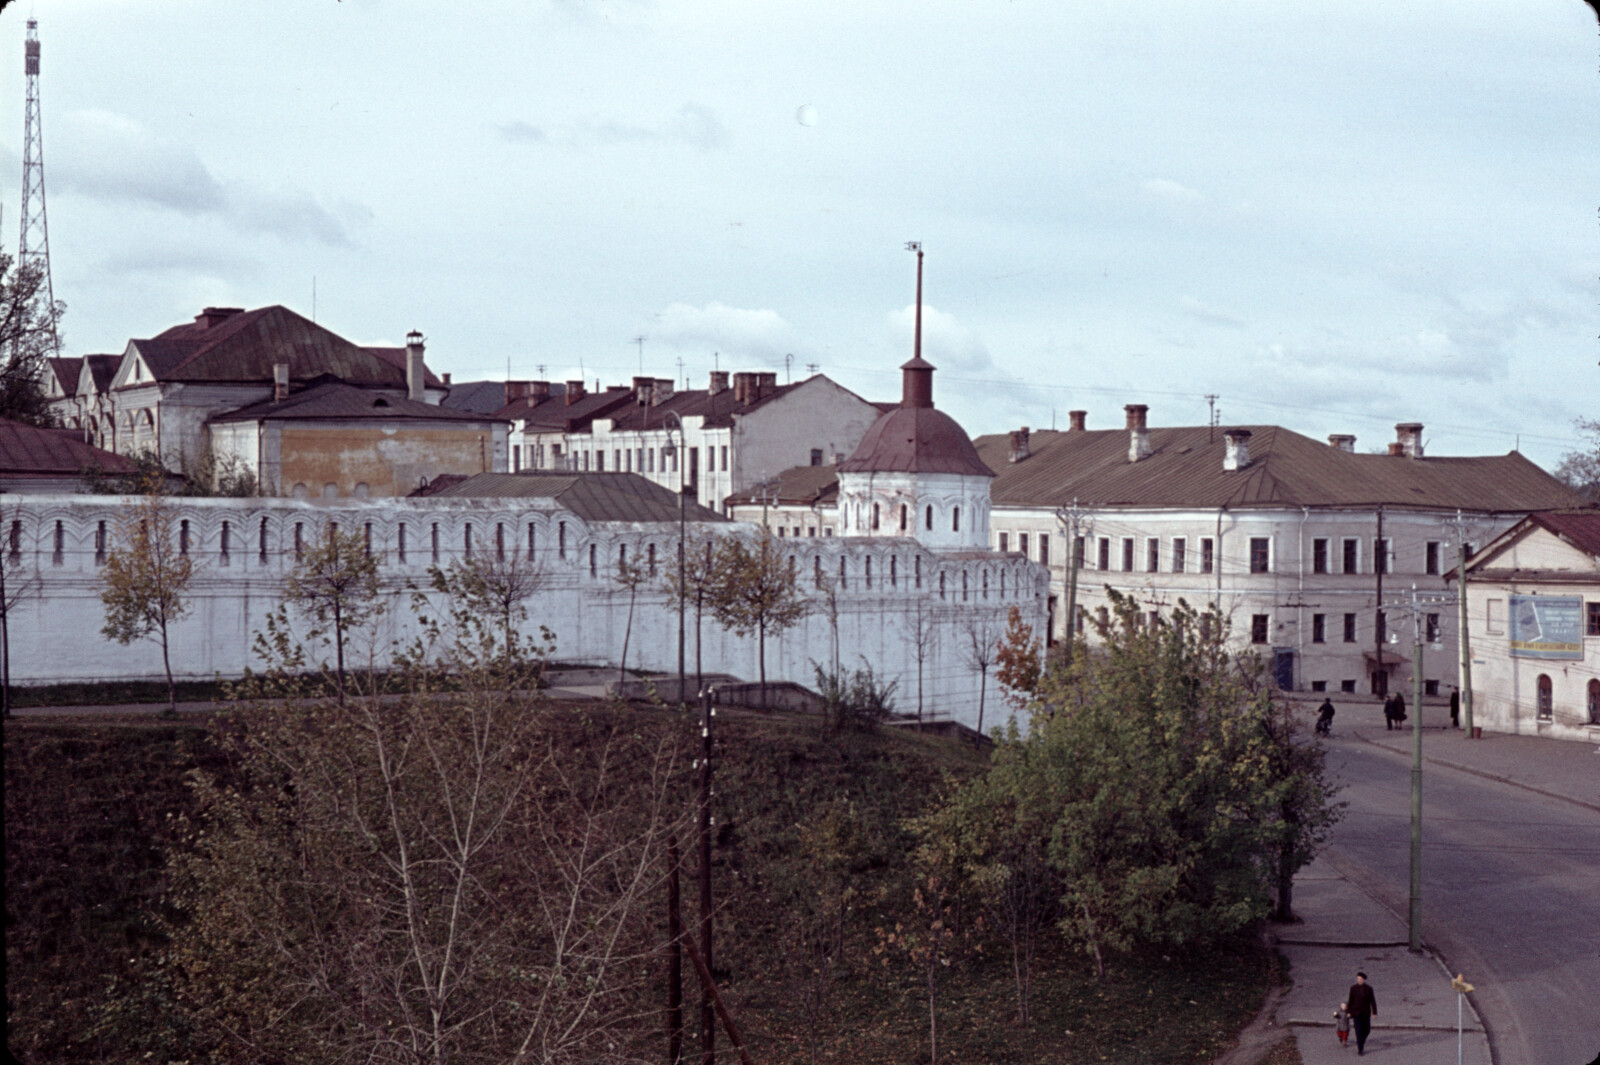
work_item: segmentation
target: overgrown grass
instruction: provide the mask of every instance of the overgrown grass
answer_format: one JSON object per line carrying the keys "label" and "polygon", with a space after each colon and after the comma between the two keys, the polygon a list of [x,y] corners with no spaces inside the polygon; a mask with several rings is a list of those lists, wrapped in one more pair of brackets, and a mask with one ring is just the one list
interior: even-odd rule
{"label": "overgrown grass", "polygon": [[[829,733],[815,717],[721,711],[717,718],[714,876],[719,980],[758,1062],[901,1065],[928,1060],[926,989],[919,974],[890,952],[875,953],[879,929],[908,915],[910,838],[903,824],[952,781],[982,770],[985,757],[966,743],[904,731]],[[119,1060],[123,1025],[136,1025],[149,1004],[129,979],[149,970],[164,943],[159,919],[165,885],[163,850],[172,844],[172,819],[193,809],[183,778],[192,768],[225,775],[229,769],[208,741],[205,721],[166,724],[132,718],[117,722],[12,721],[5,730],[8,1044],[26,1061]],[[1017,1025],[1010,956],[1001,942],[974,922],[966,951],[940,978],[940,1061],[1084,1065],[1210,1061],[1253,1014],[1273,977],[1269,956],[1257,943],[1244,941],[1205,955],[1145,955],[1118,959],[1100,982],[1089,959],[1050,939],[1039,954],[1031,1024]],[[848,811],[856,834],[854,879],[860,891],[845,917],[844,940],[828,985],[815,1040],[796,992],[791,903],[817,882],[802,845],[803,831],[840,810]],[[698,714],[667,710],[551,704],[553,738],[608,716],[679,714],[687,742],[698,745]],[[697,986],[686,978],[687,1050],[697,1055]],[[684,908],[694,912],[693,875],[685,885]]]}

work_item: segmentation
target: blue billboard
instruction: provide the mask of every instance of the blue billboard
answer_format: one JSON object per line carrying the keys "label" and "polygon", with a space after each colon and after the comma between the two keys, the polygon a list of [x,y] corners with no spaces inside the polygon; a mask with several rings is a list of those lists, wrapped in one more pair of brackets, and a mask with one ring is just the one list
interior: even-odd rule
{"label": "blue billboard", "polygon": [[1512,656],[1538,659],[1579,660],[1583,659],[1583,600],[1581,596],[1525,596],[1511,595],[1510,600],[1510,652]]}

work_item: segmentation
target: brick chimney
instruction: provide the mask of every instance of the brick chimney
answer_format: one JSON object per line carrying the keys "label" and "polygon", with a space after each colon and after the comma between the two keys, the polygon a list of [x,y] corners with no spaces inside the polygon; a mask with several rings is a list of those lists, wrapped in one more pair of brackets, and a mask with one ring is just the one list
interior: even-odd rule
{"label": "brick chimney", "polygon": [[1129,461],[1136,462],[1149,457],[1152,453],[1146,421],[1148,406],[1143,404],[1125,404],[1126,426],[1130,434]]}
{"label": "brick chimney", "polygon": [[654,379],[653,383],[654,399],[654,404],[660,404],[671,398],[674,392],[675,382],[671,379]]}
{"label": "brick chimney", "polygon": [[529,388],[527,396],[535,402],[541,402],[551,397],[551,386],[549,380],[528,381]]}
{"label": "brick chimney", "polygon": [[535,382],[526,380],[506,380],[505,385],[505,403],[509,404],[519,399],[530,396]]}
{"label": "brick chimney", "polygon": [[424,402],[426,374],[424,359],[424,339],[419,331],[413,330],[406,335],[406,372],[407,398],[416,402]]}
{"label": "brick chimney", "polygon": [[565,404],[569,406],[574,404],[585,397],[584,384],[582,380],[567,380],[565,384],[565,392],[564,396]]}
{"label": "brick chimney", "polygon": [[227,307],[207,307],[200,314],[196,315],[195,319],[202,329],[209,329],[214,327],[232,316],[243,313],[243,308]]}
{"label": "brick chimney", "polygon": [[741,404],[753,402],[757,375],[749,372],[738,372],[733,374],[733,382],[734,402]]}
{"label": "brick chimney", "polygon": [[1014,464],[1028,458],[1030,454],[1029,441],[1030,430],[1026,425],[1010,433],[1010,452],[1009,461]]}
{"label": "brick chimney", "polygon": [[1074,432],[1081,432],[1086,431],[1086,411],[1082,410],[1073,410],[1069,412],[1069,431]]}
{"label": "brick chimney", "polygon": [[1355,449],[1356,436],[1352,434],[1331,434],[1328,438],[1329,445],[1335,449],[1347,453],[1354,453]]}
{"label": "brick chimney", "polygon": [[290,382],[290,364],[286,362],[273,363],[274,402],[282,402],[289,396]]}
{"label": "brick chimney", "polygon": [[776,379],[776,372],[759,372],[757,376],[757,385],[758,391],[756,399],[773,394],[777,388]]}
{"label": "brick chimney", "polygon": [[1387,445],[1387,455],[1393,457],[1404,457],[1405,453],[1404,445],[1397,441],[1391,442]]}
{"label": "brick chimney", "polygon": [[451,384],[451,372],[445,372],[440,375],[444,386],[448,388]]}
{"label": "brick chimney", "polygon": [[1407,458],[1420,459],[1424,457],[1423,441],[1422,436],[1424,427],[1422,423],[1400,423],[1395,426],[1397,435],[1397,441],[1401,446],[1401,451]]}
{"label": "brick chimney", "polygon": [[727,371],[718,370],[710,372],[708,390],[711,395],[716,395],[727,390],[729,386],[729,375]]}
{"label": "brick chimney", "polygon": [[1251,461],[1249,443],[1252,433],[1246,429],[1231,429],[1224,432],[1225,444],[1224,467],[1225,471],[1236,471],[1244,469],[1250,465]]}

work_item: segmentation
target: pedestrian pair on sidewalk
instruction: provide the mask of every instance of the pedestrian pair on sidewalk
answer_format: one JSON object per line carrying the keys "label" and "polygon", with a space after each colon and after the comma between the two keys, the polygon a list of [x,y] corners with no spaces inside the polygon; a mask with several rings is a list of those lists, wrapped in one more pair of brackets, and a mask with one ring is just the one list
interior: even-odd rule
{"label": "pedestrian pair on sidewalk", "polygon": [[1367,981],[1367,973],[1358,971],[1356,982],[1349,990],[1346,1000],[1334,1014],[1337,1034],[1342,1048],[1347,1045],[1350,1029],[1354,1027],[1357,1041],[1358,1055],[1364,1055],[1364,1046],[1370,1031],[1371,1019],[1377,1012],[1375,993]]}

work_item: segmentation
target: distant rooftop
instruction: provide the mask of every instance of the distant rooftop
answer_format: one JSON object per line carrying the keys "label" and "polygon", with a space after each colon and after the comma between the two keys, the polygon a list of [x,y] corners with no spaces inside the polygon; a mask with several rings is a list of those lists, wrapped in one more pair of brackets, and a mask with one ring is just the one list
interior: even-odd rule
{"label": "distant rooftop", "polygon": [[[522,473],[482,473],[435,491],[434,485],[413,494],[439,498],[548,498],[557,502],[583,520],[590,522],[678,522],[680,497],[670,490],[634,473],[597,472],[573,473],[526,472]],[[727,519],[687,498],[683,500],[685,520],[692,522],[723,522]]]}

